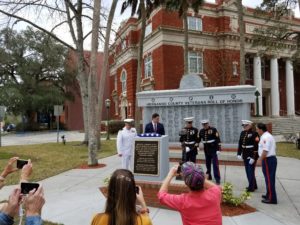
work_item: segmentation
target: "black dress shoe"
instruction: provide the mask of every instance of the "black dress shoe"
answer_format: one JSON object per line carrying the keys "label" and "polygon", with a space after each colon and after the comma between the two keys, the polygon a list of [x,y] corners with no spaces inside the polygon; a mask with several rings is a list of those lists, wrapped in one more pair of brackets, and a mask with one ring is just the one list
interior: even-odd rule
{"label": "black dress shoe", "polygon": [[246,191],[249,192],[254,192],[255,190],[254,189],[246,188]]}
{"label": "black dress shoe", "polygon": [[264,199],[268,199],[267,195],[262,195],[261,197]]}
{"label": "black dress shoe", "polygon": [[267,204],[277,204],[277,202],[273,202],[267,199],[264,199],[260,202]]}

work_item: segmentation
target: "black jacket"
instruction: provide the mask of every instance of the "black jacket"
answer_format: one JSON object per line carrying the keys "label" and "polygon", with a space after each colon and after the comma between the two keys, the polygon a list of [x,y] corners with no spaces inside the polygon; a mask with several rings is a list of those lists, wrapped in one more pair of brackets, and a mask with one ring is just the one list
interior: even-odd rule
{"label": "black jacket", "polygon": [[249,157],[254,159],[257,160],[258,158],[258,149],[259,137],[258,133],[254,131],[252,129],[250,130],[241,132],[239,142],[237,154],[240,155],[242,155],[244,160],[245,160]]}
{"label": "black jacket", "polygon": [[211,153],[212,154],[216,153],[216,151],[220,151],[221,149],[221,143],[220,136],[216,128],[212,127],[207,128],[209,129],[201,129],[199,133],[199,138],[201,142],[202,142],[204,146],[204,150],[207,154]]}

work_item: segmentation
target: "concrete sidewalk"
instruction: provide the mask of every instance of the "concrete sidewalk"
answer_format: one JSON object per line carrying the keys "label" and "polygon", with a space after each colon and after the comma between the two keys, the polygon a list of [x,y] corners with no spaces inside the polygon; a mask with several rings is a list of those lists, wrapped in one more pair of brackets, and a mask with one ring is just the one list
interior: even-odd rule
{"label": "concrete sidewalk", "polygon": [[[108,165],[104,168],[83,170],[78,169],[74,169],[41,181],[45,189],[46,203],[43,209],[43,213],[42,217],[46,220],[61,223],[65,225],[89,225],[93,214],[104,211],[105,199],[98,188],[103,185],[103,180],[111,174],[114,170],[120,166],[120,159],[116,156],[112,156],[104,159],[100,162]],[[223,217],[223,225],[242,225],[265,224],[280,225],[287,224],[285,225],[299,224],[300,218],[300,172],[295,172],[300,166],[300,160],[278,157],[277,184],[276,184],[278,199],[278,205],[266,205],[261,202],[261,195],[265,193],[264,182],[261,167],[257,168],[257,172],[258,190],[252,194],[252,198],[248,202],[248,204],[258,209],[258,212],[234,217]],[[243,167],[221,165],[222,181],[226,180],[232,183],[237,194],[241,192],[247,185],[244,169]],[[162,225],[167,224],[178,225],[182,224],[180,215],[176,211],[154,208],[150,208],[150,214],[154,225]],[[3,187],[0,193],[0,200],[7,198],[13,186]]]}

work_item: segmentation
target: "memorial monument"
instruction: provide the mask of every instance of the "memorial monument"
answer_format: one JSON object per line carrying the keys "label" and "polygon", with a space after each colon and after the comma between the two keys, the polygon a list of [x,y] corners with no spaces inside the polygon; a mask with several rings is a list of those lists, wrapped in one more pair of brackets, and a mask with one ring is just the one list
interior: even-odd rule
{"label": "memorial monument", "polygon": [[160,137],[136,137],[135,139],[132,164],[133,172],[136,180],[145,181],[145,180],[150,181],[162,181],[167,175],[169,171],[169,153],[168,136],[164,135]]}
{"label": "memorial monument", "polygon": [[247,85],[214,87],[203,87],[202,79],[197,75],[184,75],[181,81],[179,89],[151,91],[145,91],[137,93],[138,102],[138,106],[143,108],[143,128],[149,121],[149,119],[153,113],[158,113],[160,116],[160,120],[164,125],[166,133],[169,137],[169,142],[178,142],[179,138],[179,131],[184,125],[183,118],[192,116],[195,117],[194,123],[194,127],[201,128],[200,120],[204,119],[209,119],[211,125],[216,127],[220,133],[222,143],[234,144],[238,142],[241,129],[241,119],[250,119],[251,103],[254,103],[255,99],[255,94],[256,86]]}

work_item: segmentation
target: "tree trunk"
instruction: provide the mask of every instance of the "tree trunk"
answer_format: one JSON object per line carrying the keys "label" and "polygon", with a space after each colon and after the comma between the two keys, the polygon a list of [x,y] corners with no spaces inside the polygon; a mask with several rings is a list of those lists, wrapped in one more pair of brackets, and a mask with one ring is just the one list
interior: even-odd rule
{"label": "tree trunk", "polygon": [[[138,51],[137,73],[136,82],[136,93],[140,92],[141,90],[142,67],[143,63],[143,48],[145,35],[146,23],[146,11],[144,1],[140,1],[141,13],[141,30],[139,42]],[[137,104],[138,102],[137,98],[135,98],[135,127],[137,131],[137,133],[141,133],[142,132],[141,129],[140,122],[142,118],[141,111]]]}
{"label": "tree trunk", "polygon": [[188,26],[187,13],[185,10],[183,14],[184,30],[184,75],[187,75],[189,72],[188,53],[189,40],[188,35]]}
{"label": "tree trunk", "polygon": [[89,129],[88,158],[88,166],[98,165],[97,154],[97,125],[96,112],[99,105],[97,98],[97,90],[96,86],[97,82],[97,65],[98,67],[97,59],[98,47],[99,43],[98,39],[99,39],[100,16],[101,0],[95,0],[94,3],[93,18],[92,29],[91,52],[90,67],[90,71],[88,81],[88,90],[89,96],[88,94],[89,104],[89,114],[88,119]]}
{"label": "tree trunk", "polygon": [[244,17],[243,9],[242,0],[236,0],[237,7],[238,11],[238,22],[239,26],[240,42],[240,84],[243,85],[245,84],[246,79],[245,60],[245,33],[244,22],[243,15]]}
{"label": "tree trunk", "polygon": [[[97,115],[96,119],[97,127],[100,129],[102,118],[104,89],[105,89],[106,79],[108,75],[109,52],[109,44],[111,31],[112,25],[113,20],[118,0],[113,0],[109,14],[107,24],[105,40],[104,47],[104,56],[103,66],[100,79],[98,91],[98,98],[99,104],[96,111],[97,111]],[[100,130],[97,131],[100,132]],[[101,145],[97,146],[100,147],[100,146]]]}

